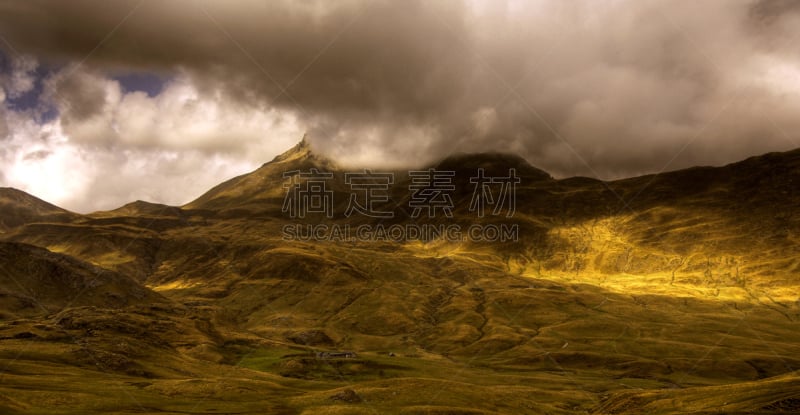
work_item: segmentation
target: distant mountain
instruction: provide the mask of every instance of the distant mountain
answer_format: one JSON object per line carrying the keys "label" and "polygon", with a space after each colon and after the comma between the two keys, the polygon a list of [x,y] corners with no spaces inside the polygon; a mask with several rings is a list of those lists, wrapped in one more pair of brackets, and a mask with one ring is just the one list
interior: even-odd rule
{"label": "distant mountain", "polygon": [[[503,413],[775,413],[797,411],[797,345],[800,341],[800,150],[763,155],[721,167],[702,167],[613,181],[582,178],[555,179],[517,156],[497,153],[455,155],[427,167],[452,173],[452,215],[413,216],[409,205],[413,179],[408,171],[395,171],[388,200],[377,207],[397,214],[390,219],[343,213],[353,191],[344,179],[347,170],[314,153],[306,140],[253,172],[223,182],[184,207],[174,207],[138,201],[110,211],[78,216],[10,188],[2,190],[4,233],[0,235],[0,357],[7,368],[0,387],[0,411],[48,412],[40,391],[75,413],[150,412],[494,414]],[[327,238],[322,229],[363,226],[368,229],[425,225],[518,229],[517,240],[502,241],[447,238]],[[282,211],[289,184],[312,170],[332,174],[326,183],[334,194],[334,216],[293,217]],[[482,171],[501,182],[515,176],[514,213],[471,210]],[[354,351],[355,357],[328,360],[323,351]],[[118,403],[120,389],[147,407]],[[97,407],[85,408],[83,395],[96,390]],[[57,375],[81,381],[50,384]],[[283,232],[286,225],[298,227],[293,239]]]}
{"label": "distant mountain", "polygon": [[[284,173],[294,171],[307,171],[313,168],[322,171],[332,171],[337,169],[333,162],[312,152],[306,138],[291,149],[276,157],[253,172],[235,177],[216,186],[193,201],[182,207],[188,210],[214,210],[218,211],[229,210],[261,211],[275,208],[276,199],[282,198],[285,191],[283,184],[285,182]],[[276,208],[280,211],[279,203]]]}
{"label": "distant mountain", "polygon": [[[377,205],[378,210],[395,212],[392,219],[373,218],[357,214],[344,216],[352,191],[343,179],[346,171],[327,159],[315,154],[306,140],[252,172],[223,182],[181,208],[138,201],[111,211],[80,217],[13,189],[5,189],[6,199],[4,223],[17,227],[12,240],[67,250],[71,254],[100,258],[96,263],[114,267],[120,266],[119,260],[109,261],[115,249],[122,247],[138,252],[124,264],[138,264],[126,270],[142,278],[150,271],[141,267],[144,258],[154,262],[163,237],[156,234],[181,229],[206,220],[271,220],[278,224],[304,222],[282,212],[289,181],[300,172],[319,171],[333,174],[327,184],[335,196],[334,219],[312,214],[304,221],[361,224],[396,224],[405,223],[514,225],[520,228],[520,241],[512,244],[483,244],[541,270],[608,274],[616,272],[666,272],[677,275],[702,267],[701,262],[733,282],[737,273],[766,277],[762,284],[787,283],[799,266],[789,259],[800,251],[792,241],[800,222],[800,150],[762,155],[722,167],[700,167],[608,182],[586,178],[555,179],[518,156],[496,153],[455,155],[430,166],[439,171],[454,171],[452,194],[455,217],[411,218],[408,171],[397,171],[389,191],[390,201]],[[489,215],[478,217],[470,209],[476,186],[471,180],[482,168],[487,176],[506,176],[512,168],[519,180],[515,190],[515,216]],[[102,235],[107,242],[99,244],[80,235]],[[143,229],[142,237],[137,237],[135,229]],[[709,262],[705,256],[720,258]]]}
{"label": "distant mountain", "polygon": [[73,213],[44,201],[22,191],[12,188],[0,187],[0,232],[28,223],[37,222],[67,222],[78,219],[80,215]]}
{"label": "distant mountain", "polygon": [[[395,212],[392,219],[373,218],[358,214],[343,216],[352,193],[344,179],[345,169],[314,153],[306,139],[253,172],[227,180],[181,208],[138,201],[108,212],[99,212],[86,216],[76,215],[14,189],[1,189],[4,229],[16,228],[13,240],[44,246],[57,246],[73,254],[102,257],[98,264],[111,265],[108,255],[121,246],[136,250],[134,271],[141,279],[148,271],[139,269],[142,258],[155,258],[162,237],[156,234],[196,225],[206,220],[264,220],[303,223],[282,212],[289,181],[300,172],[318,171],[333,174],[327,182],[335,200],[333,219],[311,214],[306,220],[356,224],[428,222],[438,224],[505,224],[521,227],[519,243],[494,246],[504,253],[549,270],[563,272],[678,272],[696,268],[707,254],[738,263],[736,269],[750,275],[772,275],[764,284],[787,280],[799,266],[788,259],[800,250],[792,241],[800,222],[800,150],[762,155],[722,167],[700,167],[608,182],[586,178],[555,179],[518,156],[496,153],[455,155],[430,166],[438,171],[454,171],[452,196],[455,217],[411,218],[408,171],[397,171],[389,191],[390,201],[376,205],[379,210]],[[470,209],[476,186],[471,180],[481,168],[487,176],[506,176],[513,169],[520,182],[515,189],[515,216],[489,215],[478,217]],[[730,275],[733,266],[711,264],[718,274]],[[79,235],[102,235],[108,242],[101,245]],[[136,230],[141,228],[147,237],[136,237]],[[765,260],[773,265],[767,270]]]}
{"label": "distant mountain", "polygon": [[133,217],[138,216],[161,217],[181,217],[185,213],[178,207],[138,200],[127,204],[114,210],[95,212],[89,216],[96,217],[119,217],[124,216]]}
{"label": "distant mountain", "polygon": [[[186,210],[224,212],[227,217],[251,214],[268,215],[280,217],[284,197],[287,191],[285,185],[291,180],[292,172],[310,172],[312,168],[321,173],[334,174],[327,182],[329,190],[333,191],[336,202],[335,211],[343,213],[350,196],[350,186],[345,183],[344,173],[359,173],[365,169],[343,169],[334,162],[313,152],[307,141],[303,139],[299,144],[253,172],[233,178],[215,187],[195,200],[182,207]],[[519,156],[497,153],[485,154],[461,154],[452,156],[430,166],[416,169],[423,170],[432,169],[455,172],[454,183],[458,185],[458,192],[461,193],[475,186],[469,183],[469,178],[477,173],[478,169],[483,169],[486,175],[508,175],[511,168],[527,184],[553,180],[549,174],[532,166]],[[388,171],[379,169],[369,169],[377,173],[393,173],[394,181],[389,190],[392,200],[379,208],[383,209],[396,209],[406,201],[410,184],[407,170]],[[400,216],[406,215],[401,209],[396,213]]]}
{"label": "distant mountain", "polygon": [[523,158],[515,155],[500,153],[483,153],[479,154],[458,154],[450,156],[435,164],[434,168],[438,170],[456,172],[456,177],[470,177],[475,174],[478,169],[483,169],[487,176],[497,176],[508,175],[510,169],[514,169],[516,175],[523,179],[522,181],[528,184],[543,181],[549,181],[553,180],[552,176],[546,172],[532,166]]}

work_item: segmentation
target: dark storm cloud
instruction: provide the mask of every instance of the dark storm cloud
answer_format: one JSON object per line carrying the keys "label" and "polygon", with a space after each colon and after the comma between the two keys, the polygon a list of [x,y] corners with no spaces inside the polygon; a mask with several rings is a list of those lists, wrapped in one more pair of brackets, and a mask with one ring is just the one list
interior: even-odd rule
{"label": "dark storm cloud", "polygon": [[800,13],[800,3],[795,0],[761,0],[753,2],[750,8],[750,17],[758,22],[767,23],[771,23],[791,13]]}
{"label": "dark storm cloud", "polygon": [[67,123],[84,121],[101,112],[106,104],[106,92],[103,85],[97,82],[87,81],[84,76],[81,74],[72,76],[64,77],[54,84],[53,92],[55,101],[61,103],[62,113],[62,120]]}
{"label": "dark storm cloud", "polygon": [[108,92],[81,77],[84,70],[103,71],[138,70],[167,76],[184,73],[203,94],[219,96],[236,105],[266,106],[295,112],[320,150],[349,161],[379,164],[387,159],[420,163],[457,151],[501,150],[519,153],[534,163],[559,175],[583,174],[616,177],[696,164],[723,163],[762,152],[796,146],[786,131],[796,131],[800,66],[792,39],[799,31],[781,22],[798,11],[795,1],[558,1],[527,2],[517,1],[430,2],[414,1],[221,1],[52,1],[0,2],[0,33],[17,51],[59,64],[85,62],[73,76],[65,76],[54,85],[66,125],[78,125],[103,111]]}

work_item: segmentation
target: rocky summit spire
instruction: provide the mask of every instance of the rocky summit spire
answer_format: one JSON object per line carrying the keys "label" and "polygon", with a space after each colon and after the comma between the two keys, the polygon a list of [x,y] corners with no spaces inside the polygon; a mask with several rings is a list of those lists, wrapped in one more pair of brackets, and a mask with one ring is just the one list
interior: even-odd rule
{"label": "rocky summit spire", "polygon": [[307,139],[307,134],[304,134],[302,140],[296,145],[285,152],[275,157],[270,163],[283,162],[301,159],[307,157],[313,157],[310,146]]}
{"label": "rocky summit spire", "polygon": [[190,208],[218,209],[223,208],[241,208],[246,205],[256,205],[263,208],[263,199],[279,196],[284,192],[284,173],[294,171],[306,171],[313,168],[322,171],[337,171],[338,168],[334,162],[313,152],[305,134],[303,139],[295,146],[266,163],[254,171],[231,179],[216,186],[198,198],[183,207]]}

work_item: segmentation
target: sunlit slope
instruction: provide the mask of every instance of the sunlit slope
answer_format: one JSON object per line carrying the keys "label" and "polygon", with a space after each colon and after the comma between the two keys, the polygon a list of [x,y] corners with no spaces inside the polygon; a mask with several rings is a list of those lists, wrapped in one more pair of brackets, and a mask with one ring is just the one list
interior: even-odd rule
{"label": "sunlit slope", "polygon": [[690,413],[761,414],[800,413],[800,378],[796,373],[760,381],[713,387],[664,390],[626,391],[613,394],[592,412],[600,414],[637,414],[642,413],[657,414]]}
{"label": "sunlit slope", "polygon": [[[572,356],[578,362],[647,358],[662,362],[665,373],[690,369],[694,359],[701,357],[718,338],[698,337],[699,333],[735,329],[734,334],[746,339],[753,327],[737,324],[743,321],[775,332],[773,348],[785,350],[780,355],[788,358],[797,335],[793,332],[800,309],[794,304],[785,304],[775,309],[753,302],[713,298],[692,298],[691,293],[678,297],[598,290],[585,283],[560,284],[516,275],[494,265],[498,258],[476,258],[469,253],[440,253],[388,246],[378,249],[361,246],[344,247],[333,244],[289,244],[276,242],[256,247],[208,251],[190,268],[181,263],[166,264],[150,286],[169,297],[220,307],[220,319],[269,338],[279,338],[319,347],[337,346],[356,349],[409,349],[487,358],[512,364],[520,356],[539,356],[543,349]],[[739,359],[753,352],[752,359],[774,361],[770,374],[784,373],[782,365],[755,338],[751,343],[739,342]],[[745,364],[731,376],[759,377],[758,371]],[[680,344],[674,355],[664,355],[659,342]],[[308,334],[321,329],[325,336]]]}
{"label": "sunlit slope", "polygon": [[253,172],[233,178],[216,186],[195,200],[182,207],[188,210],[210,211],[227,216],[268,212],[277,213],[281,211],[283,196],[286,191],[283,185],[286,180],[283,175],[287,172],[298,171],[309,171],[313,169],[328,172],[336,170],[335,164],[331,161],[313,154],[305,138],[294,147]]}
{"label": "sunlit slope", "polygon": [[[317,223],[362,225],[425,223],[437,225],[505,224],[519,227],[519,243],[472,244],[465,242],[461,249],[477,252],[491,251],[512,267],[524,274],[587,278],[587,283],[606,276],[613,278],[622,275],[652,276],[657,283],[683,283],[716,289],[730,287],[779,290],[796,285],[794,276],[800,266],[797,234],[800,206],[797,185],[799,155],[798,151],[760,156],[720,168],[697,168],[611,182],[580,178],[556,180],[518,158],[499,154],[454,156],[436,165],[437,170],[455,170],[454,218],[439,217],[416,220],[409,217],[409,177],[399,172],[391,189],[392,201],[378,208],[395,212],[395,218],[378,220],[358,215],[344,217],[350,187],[343,182],[343,170],[312,152],[305,141],[252,173],[224,182],[182,209],[139,202],[108,212],[100,212],[65,225],[22,225],[8,231],[7,238],[62,251],[94,263],[146,277],[159,265],[155,254],[161,241],[183,232],[214,223],[227,221],[233,229],[241,220],[267,223]],[[286,192],[284,173],[313,169],[335,172],[329,186],[334,193],[336,215],[332,220],[316,214],[297,221],[281,210]],[[469,210],[474,185],[468,181],[481,167],[490,175],[505,175],[511,166],[522,179],[516,190],[516,214],[512,217],[486,215],[481,219]],[[124,259],[128,251],[136,259]]]}
{"label": "sunlit slope", "polygon": [[[499,154],[453,156],[435,166],[457,171],[454,216],[417,219],[408,217],[408,177],[398,173],[389,207],[398,214],[390,220],[341,215],[348,192],[341,169],[317,155],[304,142],[251,174],[227,181],[183,208],[136,202],[111,211],[53,221],[37,215],[6,228],[0,261],[4,271],[3,319],[0,323],[0,358],[5,371],[0,386],[0,412],[51,413],[55,403],[63,413],[439,413],[685,413],[793,410],[800,312],[797,283],[798,152],[765,155],[721,168],[700,168],[605,183],[584,178],[556,180],[518,158]],[[284,240],[283,225],[335,225],[518,225],[520,240],[503,243],[437,240],[350,242]],[[313,169],[335,172],[331,185],[338,199],[335,218],[291,218],[281,211],[286,190],[284,172]],[[480,168],[494,175],[505,175],[512,166],[523,179],[516,190],[516,214],[478,217],[468,209],[473,192],[468,179]],[[355,350],[359,357],[346,361],[319,360],[316,351]],[[81,302],[69,303],[75,290],[85,290]],[[47,311],[29,307],[39,301]]]}
{"label": "sunlit slope", "polygon": [[[80,376],[118,399],[113,403],[98,395],[67,405],[75,412],[102,412],[103,405],[138,412],[137,400],[156,412],[208,411],[212,408],[240,408],[242,413],[258,413],[268,408],[285,413],[370,413],[573,413],[612,405],[605,395],[626,389],[665,390],[735,384],[785,374],[800,365],[797,356],[799,307],[787,304],[783,313],[755,302],[610,292],[585,283],[557,282],[517,275],[502,266],[499,258],[456,249],[421,249],[423,245],[353,245],[287,242],[271,237],[271,228],[219,223],[201,235],[198,227],[161,249],[186,255],[161,264],[147,284],[176,305],[115,309],[71,308],[52,321],[11,321],[0,329],[4,354],[26,350],[17,361],[8,363],[14,374],[2,385],[42,385],[33,380],[37,373],[62,372],[66,377]],[[360,358],[349,362],[320,362],[313,353],[326,350],[354,350]],[[354,389],[365,402],[354,404],[330,399],[346,388]],[[28,411],[38,405],[33,394],[14,394],[14,404]],[[88,341],[92,355],[101,360],[100,370],[91,369],[92,359],[69,336]],[[51,392],[54,400],[78,391],[78,384],[64,383],[60,390]],[[19,333],[31,333],[38,337],[36,353]],[[70,357],[84,352],[82,361]]]}
{"label": "sunlit slope", "polygon": [[[722,290],[739,289],[740,295],[754,295],[752,291],[769,291],[787,301],[797,299],[796,291],[800,252],[798,242],[800,196],[797,185],[799,152],[795,152],[758,157],[721,168],[700,168],[609,183],[573,179],[562,181],[545,191],[551,203],[523,203],[523,211],[533,218],[547,217],[552,220],[545,237],[531,238],[524,246],[521,266],[527,274],[577,278],[588,282],[614,280],[619,284],[646,285],[657,292],[668,292],[672,286],[693,286],[707,288],[716,296]],[[547,209],[554,206],[563,213],[559,213]],[[585,212],[592,205],[595,212]]]}

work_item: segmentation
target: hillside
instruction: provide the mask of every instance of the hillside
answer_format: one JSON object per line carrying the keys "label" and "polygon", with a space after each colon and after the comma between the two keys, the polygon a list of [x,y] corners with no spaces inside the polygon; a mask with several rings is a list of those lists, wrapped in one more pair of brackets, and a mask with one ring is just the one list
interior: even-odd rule
{"label": "hillside", "polygon": [[0,187],[0,222],[0,233],[7,231],[9,229],[33,222],[67,222],[78,219],[79,215],[60,208],[19,190],[11,188]]}
{"label": "hillside", "polygon": [[162,297],[123,275],[82,262],[71,257],[51,252],[41,248],[18,243],[0,242],[0,257],[5,259],[2,264],[2,278],[0,282],[0,293],[5,303],[0,311],[5,319],[23,316],[37,316],[48,315],[68,307],[91,306],[110,308],[123,308],[129,305],[142,303],[165,302]]}
{"label": "hillside", "polygon": [[[0,242],[0,270],[4,271],[0,356],[6,371],[0,386],[0,407],[6,413],[317,413],[478,414],[519,413],[776,413],[796,411],[800,306],[797,275],[800,151],[760,156],[719,168],[704,167],[609,182],[585,178],[556,179],[515,156],[499,154],[457,155],[429,167],[453,172],[452,217],[413,215],[410,172],[396,172],[386,200],[375,204],[375,210],[395,213],[390,219],[345,214],[351,189],[343,170],[302,143],[251,173],[224,182],[182,208],[136,202],[111,211],[81,216],[40,208],[22,220],[10,220]],[[378,228],[382,226],[517,226],[519,240],[495,241],[438,237],[402,239],[302,238],[303,230],[316,225]],[[326,183],[333,194],[333,213],[292,217],[282,210],[291,175],[312,169],[333,173]],[[470,210],[478,168],[491,177],[507,176],[513,167],[517,178],[515,211],[481,216]],[[354,351],[357,357],[336,359],[317,358],[321,351]],[[286,238],[286,226],[301,226],[296,238]],[[19,209],[5,207],[0,212],[14,219]],[[42,374],[56,374],[53,381],[42,381]]]}

